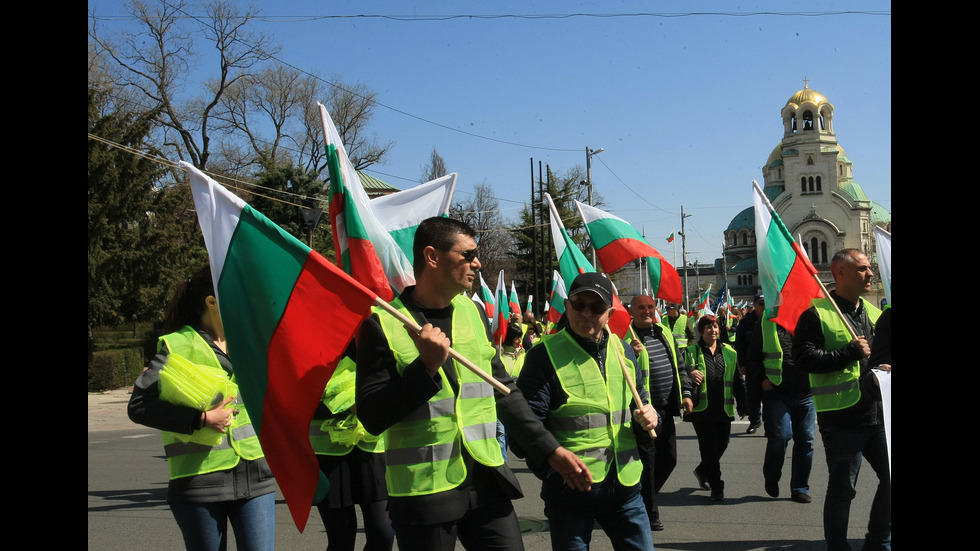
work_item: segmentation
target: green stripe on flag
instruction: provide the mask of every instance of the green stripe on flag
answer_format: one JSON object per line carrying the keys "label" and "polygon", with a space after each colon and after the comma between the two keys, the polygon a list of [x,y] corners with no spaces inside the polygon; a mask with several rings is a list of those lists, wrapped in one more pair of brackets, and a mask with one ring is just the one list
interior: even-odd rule
{"label": "green stripe on flag", "polygon": [[[241,212],[241,218],[230,243],[220,279],[216,284],[221,298],[222,322],[229,342],[235,343],[235,348],[228,349],[235,369],[249,372],[252,376],[248,378],[237,378],[241,391],[250,402],[249,414],[257,431],[261,431],[262,411],[253,405],[262,405],[268,381],[268,346],[290,297],[294,285],[302,269],[310,250],[297,247],[288,249],[279,245],[291,237],[264,216],[246,205]],[[249,281],[262,281],[267,283],[260,289],[250,285]]]}

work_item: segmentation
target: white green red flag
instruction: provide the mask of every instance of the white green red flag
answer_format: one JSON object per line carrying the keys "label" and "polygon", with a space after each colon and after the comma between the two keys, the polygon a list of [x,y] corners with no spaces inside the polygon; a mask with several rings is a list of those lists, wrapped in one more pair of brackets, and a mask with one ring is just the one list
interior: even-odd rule
{"label": "white green red flag", "polygon": [[338,265],[355,279],[374,291],[385,301],[390,301],[405,288],[415,283],[413,268],[407,257],[388,231],[375,216],[357,173],[349,159],[338,132],[325,107],[318,103],[324,132],[330,177],[331,199],[329,210]]}
{"label": "white green red flag", "polygon": [[512,280],[510,292],[508,299],[509,303],[509,309],[511,313],[516,312],[521,313],[518,294],[516,290],[515,282]]}
{"label": "white green red flag", "polygon": [[533,295],[528,294],[527,304],[525,310],[526,311],[531,312],[533,315]]}
{"label": "white green red flag", "polygon": [[816,270],[777,214],[757,182],[752,180],[758,265],[762,289],[766,299],[767,317],[793,334],[799,317],[809,307],[812,299],[824,296],[816,277]]}
{"label": "white green red flag", "polygon": [[674,240],[674,232],[672,232],[666,239],[667,243],[672,243]]}
{"label": "white green red flag", "polygon": [[884,288],[887,304],[892,304],[891,287],[891,234],[883,228],[875,226],[874,231],[876,246],[876,252],[879,274]]}
{"label": "white green red flag", "polygon": [[710,293],[713,283],[709,283],[709,287],[701,296],[697,303],[692,306],[692,311],[705,312],[707,309],[707,313],[712,314],[714,313],[710,311],[709,303],[710,299]]}
{"label": "white green red flag", "polygon": [[[551,197],[549,193],[543,193],[545,198],[549,205],[552,234],[558,258],[559,270],[563,280],[573,282],[576,276],[582,273],[597,271],[592,265],[571,238],[566,231]],[[619,321],[625,316],[630,317],[616,294],[613,298],[613,307],[616,311],[610,316],[609,325],[610,329],[621,338],[625,337],[629,324],[622,325]],[[609,275],[603,274],[607,279]]]}
{"label": "white green red flag", "polygon": [[596,271],[584,254],[573,241],[566,231],[551,197],[549,193],[543,193],[549,206],[550,212],[550,225],[557,258],[558,258],[559,271],[563,280],[570,284],[578,274]]}
{"label": "white green red flag", "polygon": [[[612,286],[614,291],[613,300],[613,311],[609,318],[607,323],[610,330],[621,338],[625,338],[629,329],[632,319],[629,313],[619,298],[617,289],[614,283],[610,280]],[[603,274],[607,279],[608,275]]]}
{"label": "white green red flag", "polygon": [[575,200],[575,202],[597,254],[596,255],[605,272],[610,273],[616,272],[629,262],[645,257],[653,296],[663,298],[670,301],[680,302],[682,297],[682,288],[679,274],[673,266],[628,222],[610,213]]}
{"label": "white green red flag", "polygon": [[479,274],[480,280],[480,288],[478,291],[481,297],[489,320],[493,321],[496,311],[495,301],[493,293],[488,286],[482,276],[482,270]]}
{"label": "white green red flag", "polygon": [[385,228],[405,255],[409,265],[413,265],[414,259],[413,249],[415,232],[420,223],[427,218],[439,216],[448,217],[452,198],[457,178],[457,173],[452,173],[414,187],[371,199],[370,206],[376,218]]}
{"label": "white green red flag", "polygon": [[504,280],[504,270],[500,270],[496,290],[496,309],[495,314],[492,319],[491,328],[495,345],[502,345],[505,338],[509,322],[509,301],[506,286]]}
{"label": "white green red flag", "polygon": [[193,166],[181,160],[180,166],[187,171],[198,217],[209,257],[216,295],[234,370],[234,377],[266,457],[298,529],[304,530],[312,505],[322,500],[330,486],[322,474],[309,440],[308,428],[326,385],[361,322],[369,315],[377,295]]}
{"label": "white green red flag", "polygon": [[478,292],[474,292],[472,296],[470,298],[476,303],[481,305],[484,309],[485,312],[486,310],[486,306],[480,298],[480,297]]}
{"label": "white green red flag", "polygon": [[566,287],[560,273],[556,270],[553,274],[552,281],[552,287],[546,307],[546,321],[553,327],[558,321],[565,311],[564,301],[567,297]]}

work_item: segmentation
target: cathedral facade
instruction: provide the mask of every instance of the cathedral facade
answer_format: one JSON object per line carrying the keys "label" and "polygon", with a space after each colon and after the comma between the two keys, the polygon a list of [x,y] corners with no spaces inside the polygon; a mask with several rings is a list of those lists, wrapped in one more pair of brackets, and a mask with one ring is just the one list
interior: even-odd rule
{"label": "cathedral facade", "polygon": [[[809,88],[805,81],[804,89],[793,94],[781,109],[782,139],[770,154],[762,170],[763,190],[779,217],[796,240],[800,242],[828,290],[833,290],[834,282],[829,270],[832,254],[843,248],[858,248],[866,253],[876,274],[871,292],[865,298],[880,306],[884,291],[879,279],[873,227],[879,225],[891,232],[890,212],[881,205],[871,200],[853,178],[853,165],[834,133],[834,106],[822,94]],[[755,208],[750,206],[734,217],[725,232],[723,257],[715,260],[716,288],[720,289],[727,281],[735,302],[742,300],[751,303],[753,295],[762,291],[756,262]]]}

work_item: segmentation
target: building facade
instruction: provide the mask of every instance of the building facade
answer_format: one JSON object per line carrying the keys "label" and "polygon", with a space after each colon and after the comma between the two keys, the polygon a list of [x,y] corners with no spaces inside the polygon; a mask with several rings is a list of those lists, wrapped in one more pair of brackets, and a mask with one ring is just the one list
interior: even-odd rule
{"label": "building facade", "polygon": [[[885,294],[877,274],[874,227],[878,224],[891,232],[891,214],[881,205],[871,200],[853,178],[853,165],[834,133],[834,106],[822,94],[809,88],[805,81],[804,89],[793,94],[781,109],[783,138],[770,154],[762,170],[763,190],[779,217],[806,252],[828,290],[835,286],[829,270],[832,254],[843,248],[857,248],[865,251],[876,273],[872,291],[866,298],[878,305]],[[725,232],[724,257],[715,260],[718,288],[727,280],[736,303],[743,299],[750,303],[754,294],[761,291],[757,262],[754,207],[750,206],[734,217]]]}

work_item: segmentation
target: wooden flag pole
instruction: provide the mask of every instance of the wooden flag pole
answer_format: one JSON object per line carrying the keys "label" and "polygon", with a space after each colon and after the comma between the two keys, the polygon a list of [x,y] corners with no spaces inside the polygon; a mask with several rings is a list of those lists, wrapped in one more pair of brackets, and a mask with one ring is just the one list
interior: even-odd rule
{"label": "wooden flag pole", "polygon": [[826,298],[827,298],[840,318],[844,323],[853,341],[858,335],[848,319],[842,312],[839,307],[833,299],[821,280],[817,274],[813,274],[813,276],[819,285]]}
{"label": "wooden flag pole", "polygon": [[[505,395],[510,395],[510,389],[501,383],[489,374],[460,354],[451,347],[448,352],[450,356],[464,365],[493,386],[498,390]],[[379,297],[375,297],[375,304],[384,309],[404,324],[412,328],[416,333],[420,333],[421,328],[415,320],[409,318],[386,302]]]}
{"label": "wooden flag pole", "polygon": [[[638,408],[642,408],[642,402],[632,377],[626,365],[623,355],[617,354],[620,365],[631,391],[635,402]],[[652,428],[649,431],[651,438],[657,438],[656,430]],[[614,338],[614,334],[610,331],[610,338]],[[609,326],[606,326],[602,329],[605,329]]]}

